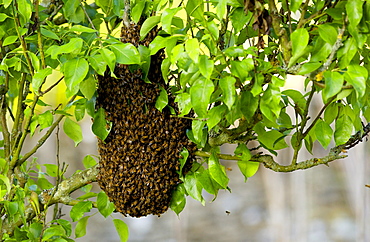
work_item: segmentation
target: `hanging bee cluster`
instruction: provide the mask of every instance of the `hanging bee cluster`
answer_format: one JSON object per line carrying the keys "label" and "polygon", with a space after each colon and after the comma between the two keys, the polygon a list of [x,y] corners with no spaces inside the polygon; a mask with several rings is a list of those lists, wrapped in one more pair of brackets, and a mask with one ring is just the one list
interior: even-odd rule
{"label": "hanging bee cluster", "polygon": [[[166,108],[161,112],[155,108],[155,103],[160,91],[158,87],[160,84],[164,89],[168,88],[161,76],[161,64],[165,53],[161,52],[152,57],[148,77],[151,83],[147,83],[142,80],[142,70],[130,71],[129,66],[125,65],[118,65],[115,72],[117,79],[111,77],[107,74],[99,79],[99,83],[97,103],[97,108],[103,107],[106,112],[106,119],[112,123],[112,128],[110,133],[103,143],[100,139],[98,143],[100,156],[100,172],[97,178],[100,186],[116,206],[116,210],[125,215],[136,217],[146,216],[150,214],[159,215],[163,213],[168,209],[173,189],[180,182],[178,173],[180,153],[184,146],[191,153],[184,168],[185,171],[190,169],[194,151],[197,147],[186,138],[186,129],[190,127],[191,123],[189,119],[171,117],[170,111]],[[140,25],[132,24],[128,27],[123,26],[120,39],[125,43],[148,46],[157,34],[158,30],[152,30],[144,40],[140,41]],[[176,109],[173,98],[169,97],[169,104]]]}

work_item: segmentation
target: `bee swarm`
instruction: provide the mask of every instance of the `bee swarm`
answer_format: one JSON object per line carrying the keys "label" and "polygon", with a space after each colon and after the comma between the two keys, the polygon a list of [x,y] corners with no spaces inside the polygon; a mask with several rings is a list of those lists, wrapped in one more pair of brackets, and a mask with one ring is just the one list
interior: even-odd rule
{"label": "bee swarm", "polygon": [[[150,70],[148,76],[151,83],[145,83],[142,79],[142,74],[140,70],[130,71],[129,66],[123,65],[116,66],[115,72],[117,79],[113,78],[108,74],[99,77],[99,83],[97,103],[97,108],[103,107],[106,112],[106,119],[113,124],[110,133],[103,143],[100,139],[98,143],[100,156],[100,172],[97,178],[99,185],[115,205],[117,210],[126,216],[140,217],[151,214],[159,216],[168,209],[173,189],[180,183],[178,172],[180,165],[179,160],[181,151],[185,146],[189,151],[190,155],[184,171],[191,167],[192,154],[197,147],[186,138],[186,129],[192,125],[189,119],[171,117],[167,107],[161,112],[155,108],[155,103],[160,91],[157,85],[161,85],[164,89],[168,89],[161,75],[161,63],[164,57],[164,53],[160,52],[152,57]],[[158,30],[152,30],[142,42],[139,35],[140,26],[132,23],[128,29],[124,24],[121,34],[121,42],[147,46],[157,34]],[[176,109],[173,98],[169,97],[169,104]]]}

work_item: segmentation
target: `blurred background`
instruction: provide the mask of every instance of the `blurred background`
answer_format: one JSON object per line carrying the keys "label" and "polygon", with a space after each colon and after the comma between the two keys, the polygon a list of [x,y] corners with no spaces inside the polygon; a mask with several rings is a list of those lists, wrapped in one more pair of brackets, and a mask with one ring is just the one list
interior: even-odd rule
{"label": "blurred background", "polygon": [[[283,242],[334,241],[338,242],[353,241],[370,241],[370,188],[366,188],[364,184],[370,184],[369,150],[370,144],[365,142],[348,151],[348,158],[330,163],[330,167],[320,166],[307,170],[288,173],[278,173],[268,170],[261,166],[257,174],[245,183],[235,161],[221,161],[227,167],[230,180],[229,186],[233,192],[224,191],[220,192],[218,198],[212,203],[213,197],[206,193],[204,195],[207,201],[206,206],[202,206],[198,201],[188,198],[186,207],[179,217],[170,210],[160,217],[154,216],[139,218],[126,218],[119,214],[115,214],[113,218],[121,218],[128,224],[130,233],[129,241],[168,241],[172,242],[195,241],[212,241]],[[67,176],[71,175],[76,169],[83,169],[82,160],[86,154],[97,155],[97,141],[90,128],[91,122],[90,118],[86,118],[81,124],[84,135],[84,140],[76,149],[73,142],[60,131],[60,161],[69,164]],[[93,209],[88,223],[86,236],[75,241],[102,241],[109,242],[120,241],[112,221],[112,216],[106,219]],[[35,155],[40,163],[53,163],[56,159],[56,139],[54,135]],[[282,164],[289,164],[292,154],[288,148],[281,151],[275,160]],[[324,156],[328,153],[316,144],[314,151],[315,158]],[[300,162],[313,157],[303,148],[299,158]],[[233,145],[222,146],[222,153],[232,154],[234,150]],[[63,206],[63,212],[68,218],[70,207]],[[313,105],[313,115],[322,105]],[[287,88],[294,88],[294,82],[288,82]],[[36,134],[29,143],[30,145],[38,139]],[[99,187],[95,184],[93,190],[99,192]]]}

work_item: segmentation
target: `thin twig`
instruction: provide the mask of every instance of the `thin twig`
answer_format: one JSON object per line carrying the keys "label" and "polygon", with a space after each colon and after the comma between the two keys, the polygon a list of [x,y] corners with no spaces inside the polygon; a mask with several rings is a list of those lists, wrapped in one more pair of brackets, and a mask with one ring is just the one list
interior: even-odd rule
{"label": "thin twig", "polygon": [[[55,129],[59,124],[61,121],[65,116],[66,115],[60,115],[57,120],[53,123],[45,134],[40,138],[35,146],[27,153],[16,163],[16,166],[20,166],[22,164],[31,156],[43,145],[50,136]],[[71,100],[67,103],[71,103],[75,99],[76,95],[71,98]]]}
{"label": "thin twig", "polygon": [[15,120],[13,125],[12,134],[12,143],[15,142],[16,142],[15,139],[17,135],[18,131],[19,123],[21,121],[21,117],[20,117],[23,112],[24,111],[22,107],[24,103],[23,104],[24,99],[23,98],[24,94],[24,90],[26,78],[27,75],[24,73],[22,73],[22,75],[21,79],[19,83],[18,98],[16,112]]}
{"label": "thin twig", "polygon": [[321,117],[321,116],[325,110],[329,105],[330,104],[335,100],[336,96],[331,97],[328,101],[322,108],[319,112],[316,117],[311,124],[303,134],[302,134],[304,137],[307,136],[310,131],[314,126],[316,123]]}
{"label": "thin twig", "polygon": [[[39,16],[39,0],[35,0],[34,4],[35,8],[35,20],[37,28],[37,34],[38,42],[37,42],[40,53],[41,65],[42,69],[46,68],[46,64],[44,50],[42,40],[41,30]],[[41,83],[39,90],[41,89]]]}
{"label": "thin twig", "polygon": [[10,146],[11,148],[10,141],[10,134],[8,129],[6,117],[7,109],[7,105],[6,94],[4,94],[0,97],[1,101],[0,103],[1,107],[0,119],[1,125],[2,133],[4,141],[4,150],[5,158],[9,163],[10,153]]}
{"label": "thin twig", "polygon": [[99,35],[97,30],[94,25],[85,8],[86,7],[84,7],[82,2],[80,2],[80,5],[83,10],[85,15],[89,22],[92,28],[96,31],[95,34],[99,41],[100,47],[103,47],[103,44],[101,39]]}
{"label": "thin twig", "polygon": [[297,25],[297,29],[302,27],[303,25],[304,18],[309,4],[310,0],[306,0],[302,8],[301,15]]}
{"label": "thin twig", "polygon": [[42,96],[50,91],[61,82],[64,78],[64,76],[62,76],[58,81],[53,84],[48,88],[44,91],[42,93],[40,90],[40,96]]}

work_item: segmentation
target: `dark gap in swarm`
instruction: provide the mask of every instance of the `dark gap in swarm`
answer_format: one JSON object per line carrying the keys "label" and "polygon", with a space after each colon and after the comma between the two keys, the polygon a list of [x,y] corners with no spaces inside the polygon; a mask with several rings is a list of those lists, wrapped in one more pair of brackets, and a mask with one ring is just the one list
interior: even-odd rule
{"label": "dark gap in swarm", "polygon": [[[107,121],[112,122],[112,130],[104,142],[98,141],[100,157],[100,172],[97,178],[100,186],[106,193],[111,201],[115,204],[117,210],[123,214],[135,217],[145,216],[150,214],[159,215],[163,213],[168,209],[173,189],[180,183],[178,174],[180,153],[184,146],[191,152],[185,168],[185,172],[190,169],[193,156],[196,146],[187,139],[186,131],[191,125],[191,119],[173,118],[168,108],[158,111],[155,107],[155,103],[160,91],[158,85],[168,89],[161,75],[161,63],[164,58],[163,51],[152,57],[148,78],[153,83],[144,83],[141,70],[131,70],[125,65],[117,65],[115,72],[118,79],[113,78],[108,74],[99,77],[99,83],[97,103],[97,108],[105,108]],[[132,24],[128,29],[124,24],[121,34],[121,42],[148,46],[158,32],[156,29],[152,30],[144,40],[140,41],[140,25]],[[177,111],[173,97],[169,96],[169,104]]]}

